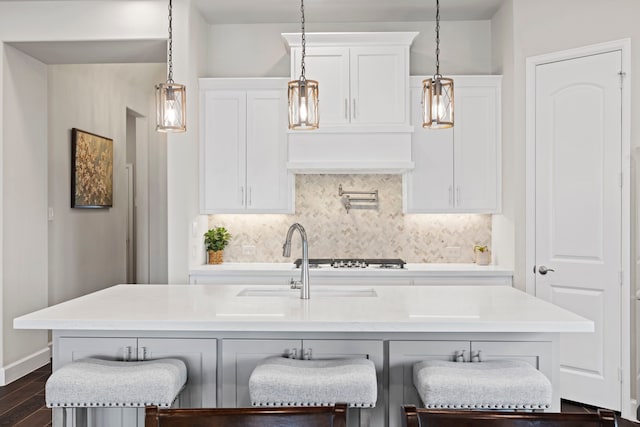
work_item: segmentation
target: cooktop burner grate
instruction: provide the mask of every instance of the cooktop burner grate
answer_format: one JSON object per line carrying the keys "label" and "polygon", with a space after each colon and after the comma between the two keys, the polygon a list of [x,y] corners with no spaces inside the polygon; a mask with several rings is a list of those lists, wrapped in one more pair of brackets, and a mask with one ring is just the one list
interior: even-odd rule
{"label": "cooktop burner grate", "polygon": [[[309,261],[310,268],[365,268],[369,267],[376,268],[386,268],[391,269],[395,268],[402,269],[406,263],[401,259],[385,259],[363,258],[321,258],[315,259],[311,258]],[[299,258],[294,261],[296,268],[300,268],[303,260]]]}

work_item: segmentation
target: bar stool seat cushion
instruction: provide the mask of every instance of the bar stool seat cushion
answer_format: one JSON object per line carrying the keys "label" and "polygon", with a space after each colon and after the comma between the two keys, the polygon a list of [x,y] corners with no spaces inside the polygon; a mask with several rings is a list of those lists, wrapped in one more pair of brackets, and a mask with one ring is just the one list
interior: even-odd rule
{"label": "bar stool seat cushion", "polygon": [[187,377],[187,370],[184,362],[178,359],[164,359],[128,362],[87,358],[69,363],[52,373],[45,386],[45,398],[47,407],[142,407],[148,405],[155,405],[161,407],[170,407],[185,384]]}
{"label": "bar stool seat cushion", "polygon": [[529,364],[519,360],[497,359],[474,363],[468,363],[434,360],[430,360],[417,363],[413,366],[413,378],[414,384],[426,408],[499,409],[545,409],[550,407],[552,398],[552,386],[546,376]]}
{"label": "bar stool seat cushion", "polygon": [[264,360],[255,368],[250,377],[249,387],[252,406],[324,406],[339,403],[345,403],[352,407],[374,407],[377,399],[377,386],[376,371],[373,362],[367,359],[302,360],[292,359],[281,357],[272,357]]}

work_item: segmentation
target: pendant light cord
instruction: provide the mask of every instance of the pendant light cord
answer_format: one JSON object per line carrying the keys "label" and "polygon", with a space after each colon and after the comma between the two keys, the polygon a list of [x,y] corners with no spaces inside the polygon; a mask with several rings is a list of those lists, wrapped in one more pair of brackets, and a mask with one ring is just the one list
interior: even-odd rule
{"label": "pendant light cord", "polygon": [[441,77],[440,73],[439,72],[439,68],[440,62],[439,63],[440,46],[439,48],[440,40],[440,15],[439,0],[436,0],[436,73],[433,77]]}
{"label": "pendant light cord", "polygon": [[301,5],[300,9],[301,15],[301,25],[302,49],[301,68],[301,72],[300,81],[306,81],[305,74],[305,64],[306,48],[305,25],[304,4],[304,0],[301,0]]}
{"label": "pendant light cord", "polygon": [[172,0],[169,0],[168,13],[169,11],[168,18],[168,23],[169,21],[168,30],[169,37],[168,40],[168,74],[167,83],[173,83],[172,55]]}

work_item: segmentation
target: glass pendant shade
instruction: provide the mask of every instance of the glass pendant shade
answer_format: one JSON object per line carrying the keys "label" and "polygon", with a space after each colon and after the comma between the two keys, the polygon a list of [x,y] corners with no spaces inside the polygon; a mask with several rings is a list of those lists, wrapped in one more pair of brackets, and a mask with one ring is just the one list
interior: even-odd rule
{"label": "glass pendant shade", "polygon": [[454,127],[454,87],[453,80],[439,76],[434,77],[423,81],[423,128],[441,129]]}
{"label": "glass pendant shade", "polygon": [[182,132],[186,131],[186,86],[170,82],[157,84],[156,87],[156,98],[157,120],[156,130],[162,132]]}
{"label": "glass pendant shade", "polygon": [[288,83],[289,124],[289,129],[304,130],[310,130],[317,129],[319,125],[318,104],[318,100],[319,90],[317,81],[304,79],[306,80],[295,80]]}

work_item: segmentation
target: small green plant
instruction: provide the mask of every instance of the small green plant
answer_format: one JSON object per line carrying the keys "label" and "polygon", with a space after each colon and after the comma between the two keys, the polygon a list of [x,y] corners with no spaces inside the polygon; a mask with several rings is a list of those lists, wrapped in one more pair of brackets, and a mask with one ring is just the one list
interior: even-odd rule
{"label": "small green plant", "polygon": [[217,227],[209,230],[204,234],[204,241],[207,251],[220,251],[224,249],[228,244],[232,236],[224,227]]}
{"label": "small green plant", "polygon": [[474,247],[474,252],[482,252],[488,251],[488,246],[484,245],[477,245],[475,246]]}

